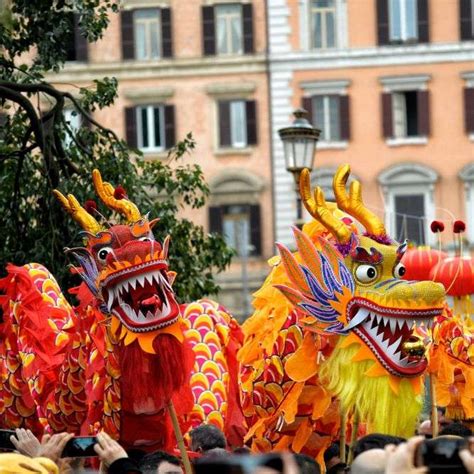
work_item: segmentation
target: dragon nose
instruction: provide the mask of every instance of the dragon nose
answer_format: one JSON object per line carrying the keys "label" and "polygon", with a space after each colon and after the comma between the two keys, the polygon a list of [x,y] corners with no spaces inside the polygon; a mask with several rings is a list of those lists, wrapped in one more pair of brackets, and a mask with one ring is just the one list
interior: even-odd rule
{"label": "dragon nose", "polygon": [[413,301],[421,300],[428,305],[435,306],[442,305],[446,296],[444,287],[441,284],[430,281],[407,281],[393,287],[386,295],[395,300],[401,299],[402,300],[415,300]]}

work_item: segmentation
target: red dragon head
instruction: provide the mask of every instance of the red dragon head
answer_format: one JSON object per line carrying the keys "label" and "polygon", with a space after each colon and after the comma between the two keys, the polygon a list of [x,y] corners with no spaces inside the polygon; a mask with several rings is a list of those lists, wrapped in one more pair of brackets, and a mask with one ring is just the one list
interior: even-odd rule
{"label": "red dragon head", "polygon": [[[66,197],[55,189],[54,193],[66,211],[83,227],[87,247],[68,249],[81,265],[80,274],[98,301],[103,312],[112,315],[112,329],[116,331],[121,328],[121,336],[127,345],[141,335],[148,339],[146,350],[152,353],[153,333],[171,326],[178,321],[180,314],[172,287],[175,274],[169,271],[167,260],[169,237],[161,244],[154,239],[152,229],[157,220],[149,221],[128,198],[122,188],[119,193],[111,184],[103,181],[98,170],[94,170],[92,176],[97,195],[108,208],[124,216],[127,224],[100,224],[93,214],[99,215],[95,206],[86,206],[92,213],[87,212],[71,194]],[[148,338],[144,333],[151,333]]]}

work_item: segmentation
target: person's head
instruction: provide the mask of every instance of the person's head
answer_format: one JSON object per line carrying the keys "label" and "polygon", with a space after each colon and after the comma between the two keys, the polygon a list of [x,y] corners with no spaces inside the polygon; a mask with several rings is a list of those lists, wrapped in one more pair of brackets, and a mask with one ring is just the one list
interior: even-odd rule
{"label": "person's head", "polygon": [[242,447],[235,448],[233,451],[233,454],[240,455],[247,455],[251,454],[251,450],[250,448],[246,446],[242,446]]}
{"label": "person's head", "polygon": [[376,449],[384,449],[386,445],[390,444],[399,445],[400,443],[405,441],[405,439],[400,437],[376,433],[372,433],[374,434],[367,435],[359,439],[356,443],[354,449],[354,458],[358,456],[362,453],[369,450]]}
{"label": "person's head", "polygon": [[351,474],[384,474],[386,466],[387,460],[387,456],[385,450],[381,449],[370,449],[363,452],[356,457],[355,458],[351,466]]}
{"label": "person's head", "polygon": [[340,448],[338,443],[332,443],[326,450],[324,453],[324,460],[326,468],[326,469],[330,469],[333,466],[339,463],[341,463],[340,454]]}
{"label": "person's head", "polygon": [[311,457],[305,454],[297,453],[299,454],[294,454],[294,457],[298,466],[300,474],[320,474],[321,470],[317,462]]}
{"label": "person's head", "polygon": [[430,420],[426,420],[421,423],[420,424],[417,431],[417,434],[425,436],[427,438],[431,438],[432,436],[432,427],[431,422]]}
{"label": "person's head", "polygon": [[143,474],[182,474],[183,472],[178,458],[163,451],[157,451],[151,454],[147,454],[140,460],[139,465]]}
{"label": "person's head", "polygon": [[346,463],[340,462],[330,467],[332,468],[327,469],[326,474],[345,474],[350,469],[347,465]]}
{"label": "person's head", "polygon": [[472,430],[467,427],[461,423],[459,422],[454,422],[445,426],[440,430],[439,435],[453,435],[463,437],[472,436]]}
{"label": "person's head", "polygon": [[229,455],[232,455],[226,449],[218,447],[219,448],[215,448],[204,451],[203,456],[202,454],[201,459],[210,460],[214,460],[225,459],[229,458]]}
{"label": "person's head", "polygon": [[3,474],[29,474],[33,473],[42,474],[59,474],[58,466],[51,460],[43,457],[33,458],[17,453],[0,453],[0,472]]}
{"label": "person's head", "polygon": [[191,449],[196,452],[204,452],[216,448],[225,448],[227,443],[224,434],[216,426],[208,424],[203,424],[193,429],[190,433],[191,441]]}

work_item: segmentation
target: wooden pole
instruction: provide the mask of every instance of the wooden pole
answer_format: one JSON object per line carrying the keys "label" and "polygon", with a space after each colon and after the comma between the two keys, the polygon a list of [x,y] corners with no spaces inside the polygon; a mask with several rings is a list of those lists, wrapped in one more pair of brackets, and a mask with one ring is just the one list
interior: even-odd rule
{"label": "wooden pole", "polygon": [[438,436],[438,431],[439,426],[438,421],[438,412],[436,402],[436,393],[434,381],[434,376],[433,372],[430,376],[430,386],[431,408],[431,418],[432,434],[433,438]]}
{"label": "wooden pole", "polygon": [[340,455],[340,459],[344,462],[346,462],[346,415],[345,411],[341,408],[340,419],[340,437],[339,441]]}
{"label": "wooden pole", "polygon": [[176,412],[173,404],[171,399],[168,404],[168,408],[176,438],[178,446],[180,451],[183,464],[185,472],[185,474],[192,474],[192,469],[187,451],[185,445],[184,440],[179,424]]}
{"label": "wooden pole", "polygon": [[354,455],[354,449],[357,438],[358,429],[359,425],[359,416],[357,410],[354,414],[353,421],[350,446],[347,463],[348,465],[352,464],[353,459]]}

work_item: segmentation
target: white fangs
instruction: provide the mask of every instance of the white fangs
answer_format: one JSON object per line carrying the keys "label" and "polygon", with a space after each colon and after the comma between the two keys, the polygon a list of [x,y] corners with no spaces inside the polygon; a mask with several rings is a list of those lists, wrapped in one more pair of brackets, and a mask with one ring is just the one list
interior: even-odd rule
{"label": "white fangs", "polygon": [[[124,280],[120,282],[114,287],[108,288],[107,293],[107,299],[106,303],[108,311],[113,313],[119,316],[113,306],[119,306],[132,322],[146,324],[154,322],[167,317],[171,311],[171,305],[168,299],[167,292],[171,290],[170,285],[160,271],[154,271]],[[160,288],[160,292],[164,297],[161,310],[157,310],[154,315],[149,309],[145,314],[140,310],[137,312],[128,304],[124,302],[124,296],[132,290],[136,290],[138,285],[144,287],[148,284]]]}
{"label": "white fangs", "polygon": [[[401,344],[404,336],[401,334],[396,341],[393,341],[395,333],[398,331],[403,332],[406,336],[413,328],[423,326],[428,330],[432,328],[433,322],[433,317],[418,318],[400,317],[394,317],[382,315],[363,307],[359,307],[357,311],[344,329],[355,329],[359,335],[359,328],[363,328],[384,353],[386,353],[395,364],[402,367],[409,367],[418,363],[417,361],[413,361],[409,362],[407,356],[401,354],[402,349]],[[387,330],[392,333],[388,335]],[[382,332],[381,328],[386,328]]]}

